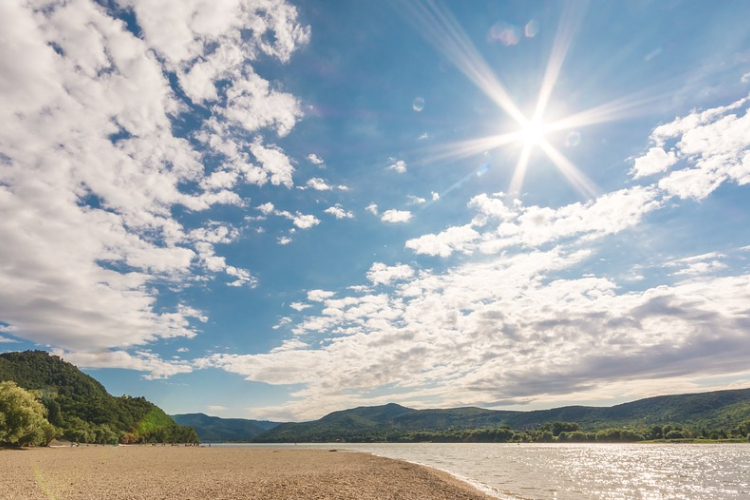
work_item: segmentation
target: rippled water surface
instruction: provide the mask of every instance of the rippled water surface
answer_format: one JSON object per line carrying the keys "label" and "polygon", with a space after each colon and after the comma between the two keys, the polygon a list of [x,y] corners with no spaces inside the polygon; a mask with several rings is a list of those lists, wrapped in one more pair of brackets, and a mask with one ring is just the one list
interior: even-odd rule
{"label": "rippled water surface", "polygon": [[452,473],[503,499],[566,500],[722,500],[731,499],[750,500],[750,445],[741,444],[703,445],[670,444],[664,445],[632,444],[382,444],[373,445],[337,444],[326,446],[370,452],[387,457],[402,459],[432,466]]}

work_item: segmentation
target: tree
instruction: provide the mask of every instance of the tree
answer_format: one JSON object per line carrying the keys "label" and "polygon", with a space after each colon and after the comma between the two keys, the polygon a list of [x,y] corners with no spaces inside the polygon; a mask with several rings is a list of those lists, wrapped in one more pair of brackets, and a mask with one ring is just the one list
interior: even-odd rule
{"label": "tree", "polygon": [[45,418],[46,409],[31,393],[17,386],[13,381],[0,382],[0,444],[21,446],[36,445],[47,445],[56,435],[56,430]]}

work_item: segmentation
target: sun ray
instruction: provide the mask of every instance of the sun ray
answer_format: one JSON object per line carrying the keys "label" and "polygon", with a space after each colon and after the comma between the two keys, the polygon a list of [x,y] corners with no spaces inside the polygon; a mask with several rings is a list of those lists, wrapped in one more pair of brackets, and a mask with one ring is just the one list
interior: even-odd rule
{"label": "sun ray", "polygon": [[530,142],[526,142],[518,159],[508,191],[509,196],[514,197],[520,197],[523,183],[530,158],[533,144]]}
{"label": "sun ray", "polygon": [[598,190],[595,184],[587,177],[571,162],[555,148],[545,140],[541,140],[538,145],[554,164],[558,169],[581,195],[587,198],[594,198],[598,196]]}
{"label": "sun ray", "polygon": [[558,131],[565,130],[618,120],[625,118],[638,116],[652,111],[651,106],[655,103],[663,100],[666,94],[654,94],[645,91],[617,99],[561,119],[548,125],[548,131]]}
{"label": "sun ray", "polygon": [[525,117],[473,44],[452,15],[445,9],[433,1],[427,1],[406,2],[405,7],[412,14],[407,18],[416,25],[424,38],[434,45],[471,81],[484,92],[501,108],[519,123],[523,123]]}
{"label": "sun ray", "polygon": [[533,114],[528,117],[519,108],[453,16],[445,7],[434,0],[415,0],[404,4],[408,20],[417,27],[422,36],[438,49],[473,83],[488,96],[520,126],[516,132],[457,142],[441,146],[424,161],[451,160],[474,155],[515,142],[522,143],[521,151],[514,169],[508,191],[512,196],[520,195],[534,148],[539,148],[579,193],[585,197],[595,197],[598,192],[596,185],[544,137],[548,133],[578,128],[637,115],[648,110],[648,106],[662,97],[661,93],[645,91],[609,102],[563,118],[551,123],[545,123],[543,118],[563,66],[588,7],[588,0],[581,0],[565,4],[546,66]]}
{"label": "sun ray", "polygon": [[495,135],[482,138],[455,142],[442,145],[438,147],[430,147],[431,154],[422,161],[427,162],[450,160],[469,157],[476,154],[480,154],[498,147],[519,141],[521,136],[521,132],[515,132],[511,133]]}
{"label": "sun ray", "polygon": [[536,108],[532,120],[541,120],[555,85],[558,79],[561,68],[566,58],[576,31],[579,26],[586,11],[585,2],[569,2],[564,4],[564,10],[558,28],[545,71],[537,101]]}

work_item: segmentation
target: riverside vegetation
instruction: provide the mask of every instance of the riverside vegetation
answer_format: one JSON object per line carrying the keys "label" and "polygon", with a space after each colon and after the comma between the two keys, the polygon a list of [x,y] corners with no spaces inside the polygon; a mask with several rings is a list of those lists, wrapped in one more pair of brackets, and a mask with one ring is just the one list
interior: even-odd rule
{"label": "riverside vegetation", "polygon": [[127,396],[115,397],[109,394],[99,382],[79,370],[73,365],[43,351],[0,353],[0,445],[33,445],[46,444],[58,436],[73,442],[106,444],[129,443],[195,443],[200,440],[192,428],[179,425],[161,409],[144,398]]}

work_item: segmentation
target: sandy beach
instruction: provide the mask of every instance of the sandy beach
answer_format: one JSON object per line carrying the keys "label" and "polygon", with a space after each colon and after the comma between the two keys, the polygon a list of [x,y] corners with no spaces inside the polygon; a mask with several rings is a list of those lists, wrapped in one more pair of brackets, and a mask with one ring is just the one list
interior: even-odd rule
{"label": "sandy beach", "polygon": [[119,499],[136,500],[157,499],[161,500],[310,499],[486,500],[491,498],[446,474],[432,469],[394,460],[346,451],[205,447],[138,446],[134,447],[45,448],[16,450],[0,450],[0,500],[90,500]]}

